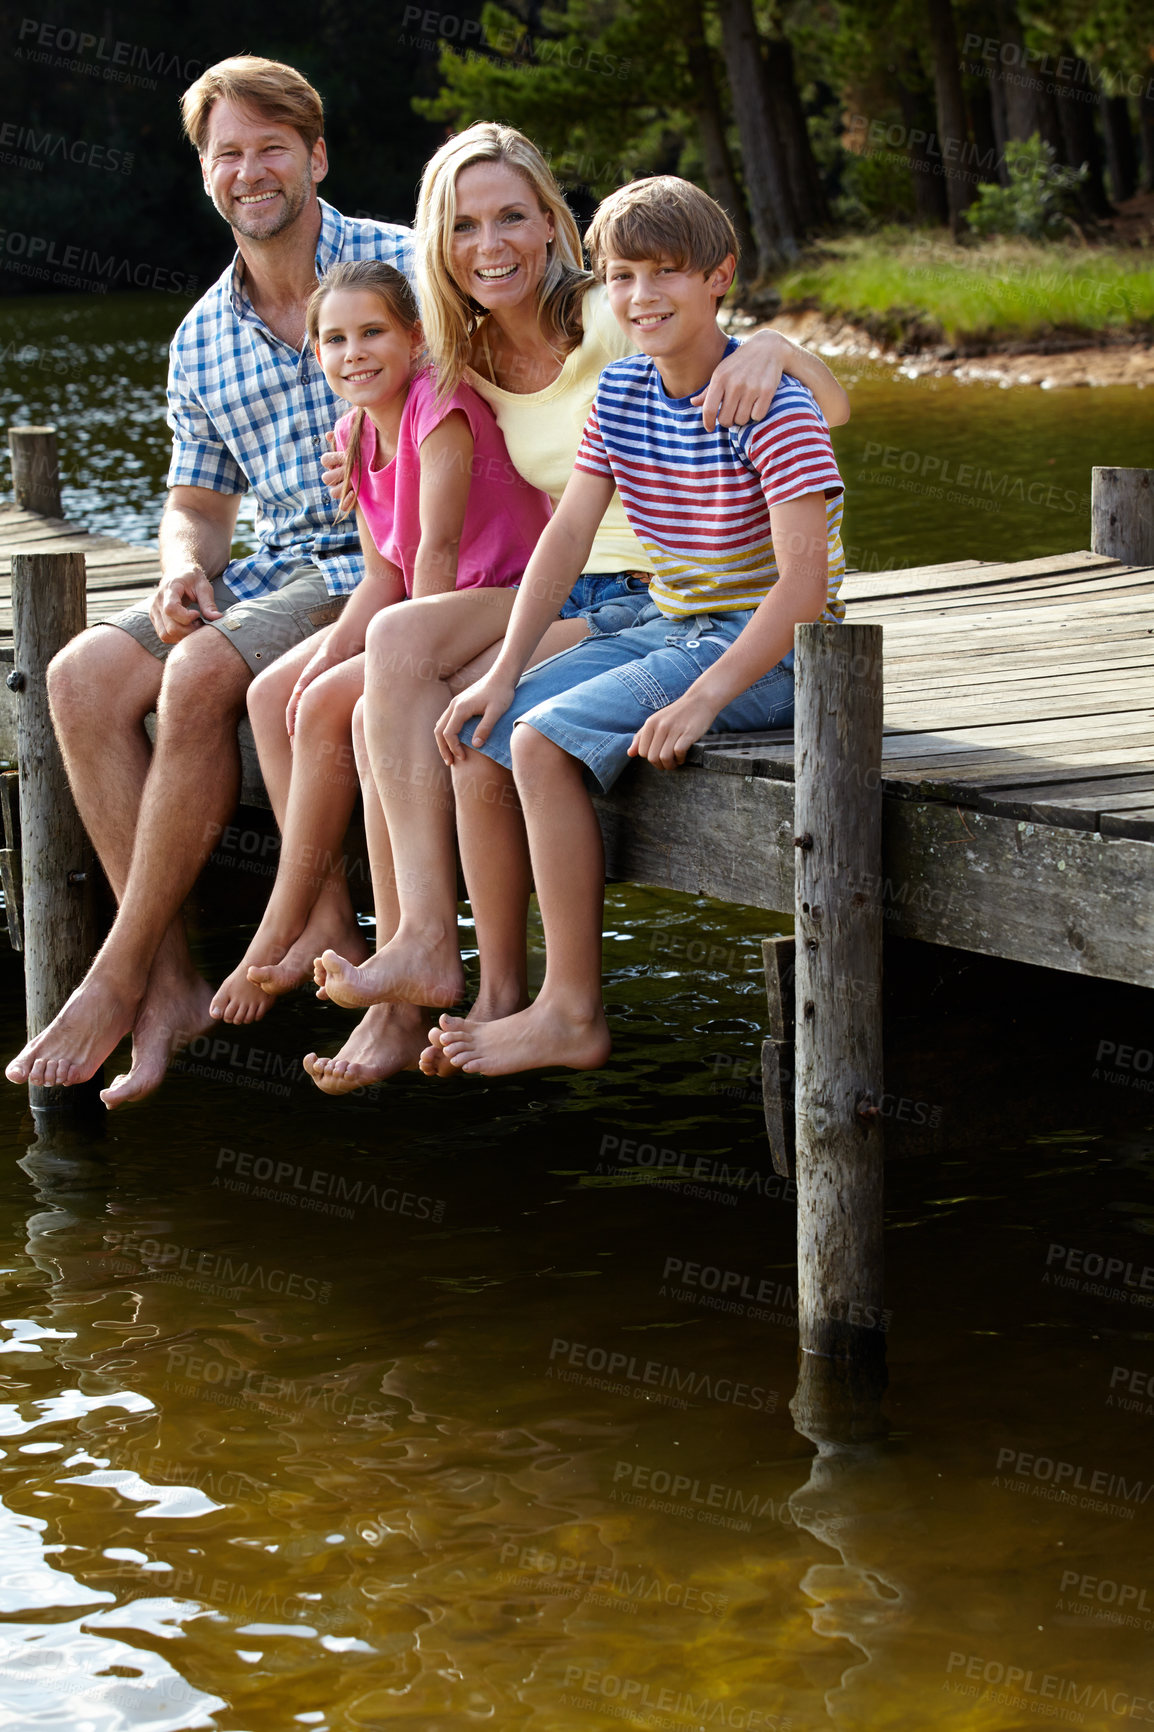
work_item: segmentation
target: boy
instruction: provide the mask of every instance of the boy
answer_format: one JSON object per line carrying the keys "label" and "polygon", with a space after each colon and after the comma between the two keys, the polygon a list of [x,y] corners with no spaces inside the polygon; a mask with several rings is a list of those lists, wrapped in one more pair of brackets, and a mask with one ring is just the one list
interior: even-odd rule
{"label": "boy", "polygon": [[[716,322],[716,308],[732,282],[738,248],[730,222],[717,203],[689,183],[664,175],[620,189],[601,204],[586,239],[596,272],[606,283],[614,314],[643,352],[610,365],[602,376],[571,480],[526,572],[498,660],[488,674],[454,701],[437,726],[438,744],[454,771],[461,853],[483,955],[488,933],[505,937],[511,886],[520,892],[532,872],[545,932],[547,965],[541,993],[531,1007],[492,1023],[445,1016],[430,1039],[461,1070],[498,1076],[540,1066],[597,1067],[611,1050],[600,990],[604,864],[600,830],[585,776],[607,791],[632,755],[671,769],[706,731],[783,727],[792,723],[794,624],[843,615],[837,596],[844,565],[839,535],[843,490],[825,423],[806,387],[786,376],[764,420],[740,429],[705,430],[691,400],[731,345]],[[656,573],[628,628],[584,641],[517,679],[575,580],[615,485]]]}

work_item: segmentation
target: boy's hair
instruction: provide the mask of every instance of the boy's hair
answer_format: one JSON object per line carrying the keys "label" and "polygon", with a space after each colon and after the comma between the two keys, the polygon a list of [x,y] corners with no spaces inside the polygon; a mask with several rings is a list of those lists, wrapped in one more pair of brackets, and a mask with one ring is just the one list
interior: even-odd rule
{"label": "boy's hair", "polygon": [[237,55],[212,65],[182,94],[181,105],[184,130],[200,156],[205,153],[212,107],[218,99],[240,108],[250,108],[276,124],[287,125],[299,133],[309,153],[322,135],[324,120],[322,98],[301,74],[286,64],[259,56]]}
{"label": "boy's hair", "polygon": [[461,171],[478,163],[497,163],[515,171],[525,182],[528,196],[553,220],[554,234],[538,296],[538,324],[547,342],[564,356],[579,345],[582,336],[581,300],[592,279],[584,268],[579,230],[551,168],[535,145],[515,128],[492,122],[478,122],[444,142],[426,164],[419,189],[416,224],[419,247],[418,276],[426,337],[437,368],[440,398],[454,391],[469,364],[471,340],[486,313],[456,282],[452,273],[451,249],[457,211],[456,183]]}
{"label": "boy's hair", "polygon": [[736,261],[740,249],[731,220],[722,207],[699,187],[679,177],[666,175],[643,178],[613,192],[599,205],[585,238],[596,276],[603,282],[609,257],[630,260],[667,258],[677,269],[701,272],[707,278],[731,253]]}
{"label": "boy's hair", "polygon": [[[408,281],[400,271],[382,261],[362,260],[339,263],[328,270],[311,295],[306,308],[306,329],[309,346],[315,350],[319,339],[321,310],[324,302],[332,292],[340,290],[366,291],[375,294],[382,302],[389,317],[409,334],[421,326],[420,313],[415,295]],[[358,490],[355,479],[359,473],[365,409],[357,407],[344,454],[338,521],[350,514],[356,505]]]}

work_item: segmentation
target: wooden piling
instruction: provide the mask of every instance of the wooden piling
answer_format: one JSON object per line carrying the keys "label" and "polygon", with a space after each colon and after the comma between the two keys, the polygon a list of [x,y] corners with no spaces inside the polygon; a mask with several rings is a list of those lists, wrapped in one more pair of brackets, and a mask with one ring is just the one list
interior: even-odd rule
{"label": "wooden piling", "polygon": [[8,437],[12,477],[16,503],[21,508],[58,520],[62,515],[61,495],[56,426],[9,426]]}
{"label": "wooden piling", "polygon": [[1154,469],[1095,467],[1092,472],[1091,517],[1091,551],[1138,565],[1154,565]]}
{"label": "wooden piling", "polygon": [[[91,850],[75,807],[49,713],[46,677],[49,660],[86,625],[85,560],[79,552],[44,554],[16,552],[12,559],[14,666],[9,679],[17,693],[17,757],[19,778],[27,1030],[31,1038],[52,1020],[81,979],[91,959],[95,942],[92,893],[94,875]],[[55,1108],[82,1104],[78,1090],[29,1088],[33,1108]]]}
{"label": "wooden piling", "polygon": [[798,1301],[801,1351],[831,1360],[884,1358],[882,1078],[881,980],[882,976],[881,825],[882,627],[876,624],[844,625],[816,622],[796,629],[795,824],[796,1169],[798,1196]]}

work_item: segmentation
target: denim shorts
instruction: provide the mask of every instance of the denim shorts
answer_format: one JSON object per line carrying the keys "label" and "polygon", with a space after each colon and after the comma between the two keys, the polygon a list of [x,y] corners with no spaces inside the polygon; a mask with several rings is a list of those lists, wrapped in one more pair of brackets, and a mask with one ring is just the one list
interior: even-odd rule
{"label": "denim shorts", "polygon": [[[507,768],[512,768],[511,741],[515,724],[525,722],[585,765],[602,791],[608,791],[629,761],[628,745],[650,715],[680,698],[706,669],[714,664],[754,616],[751,609],[674,619],[662,614],[655,604],[649,602],[626,629],[584,640],[541,663],[521,677],[511,704],[479,751]],[[711,731],[754,731],[792,726],[794,707],[793,651],[725,708],[711,724]],[[471,746],[475,718],[461,730],[461,741]]]}
{"label": "denim shorts", "polygon": [[639,607],[648,602],[649,581],[630,572],[607,574],[586,573],[579,577],[562,608],[559,617],[565,619],[581,617],[587,620],[590,636],[599,636],[618,631],[631,625]]}

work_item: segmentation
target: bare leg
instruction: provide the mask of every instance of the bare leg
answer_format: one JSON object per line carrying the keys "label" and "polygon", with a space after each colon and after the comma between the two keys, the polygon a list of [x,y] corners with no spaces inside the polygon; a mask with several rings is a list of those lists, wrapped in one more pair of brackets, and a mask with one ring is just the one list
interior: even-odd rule
{"label": "bare leg", "polygon": [[[133,1070],[101,1095],[110,1106],[147,1092],[160,1081],[174,1047],[207,1023],[208,990],[192,968],[185,946],[169,930],[235,802],[240,776],[235,730],[250,675],[245,662],[219,632],[202,629],[175,649],[164,667],[159,693],[157,745],[142,788],[127,874],[123,870],[123,852],[107,845],[107,823],[90,811],[94,801],[109,799],[103,779],[90,784],[83,755],[73,747],[72,771],[87,788],[81,810],[102,853],[107,851],[121,905],[113,927],[85,980],[50,1026],[7,1067],[10,1080],[48,1085],[76,1084],[93,1075],[126,1033],[135,1027]],[[62,665],[54,682],[62,706],[72,713],[61,734],[74,741],[74,685],[84,666],[101,675],[101,691],[112,694],[116,676],[147,653],[133,642],[130,662],[121,646],[88,648],[82,637],[74,659]],[[139,746],[118,758],[115,803],[127,836],[133,776],[142,763]],[[107,750],[106,717],[93,732]],[[135,673],[137,703],[144,676]]]}
{"label": "bare leg", "polygon": [[[368,631],[365,732],[373,774],[392,839],[402,918],[395,939],[360,968],[330,950],[320,957],[316,977],[327,996],[349,1007],[396,1000],[437,1007],[454,1004],[465,987],[458,946],[453,802],[450,778],[434,743],[433,728],[451,698],[449,681],[464,664],[490,646],[503,630],[512,605],[512,592],[481,590],[434,598],[378,615]],[[540,647],[537,660],[587,635],[585,621],[557,622]],[[507,976],[506,958],[502,957],[496,975]],[[524,951],[524,914],[522,910],[519,946]]]}
{"label": "bare leg", "polygon": [[[400,1070],[413,1068],[425,1043],[424,1031],[428,1016],[420,1007],[395,1002],[371,1006],[335,1056],[320,1056],[312,1052],[303,1059],[305,1069],[323,1093],[340,1094],[383,1081]],[[399,918],[391,845],[383,812],[370,771],[363,725],[364,699],[360,699],[354,709],[352,738],[364,796],[366,838],[373,883],[378,947],[383,948],[395,934]]]}
{"label": "bare leg", "polygon": [[[309,686],[298,707],[278,872],[268,906],[243,958],[212,999],[211,1014],[231,1023],[248,1024],[263,1016],[275,998],[311,977],[314,958],[328,947],[338,947],[360,962],[368,953],[352,907],[341,850],[359,785],[351,742],[351,717],[363,686],[363,655],[332,668]],[[269,681],[270,701],[252,691],[249,698],[259,742],[274,739],[273,759],[280,757],[280,746],[269,710],[281,700],[284,676]],[[281,706],[280,736],[288,744]]]}
{"label": "bare leg", "polygon": [[[528,1004],[525,933],[530,886],[529,855],[521,806],[511,773],[481,753],[471,751],[453,773],[461,858],[477,932],[481,966],[481,984],[478,999],[463,1022],[490,1023],[513,1015]],[[443,1029],[432,1028],[419,1064],[427,1075],[451,1076],[455,1068],[443,1048]]]}
{"label": "bare leg", "polygon": [[601,974],[604,860],[600,827],[583,779],[583,765],[524,722],[513,731],[513,755],[517,788],[523,805],[533,872],[546,937],[547,973],[539,997],[528,1009],[490,1024],[442,1016],[442,1048],[451,1061],[465,1071],[497,1076],[556,1064],[579,1069],[597,1068],[609,1057],[610,1041],[601,998]]}

